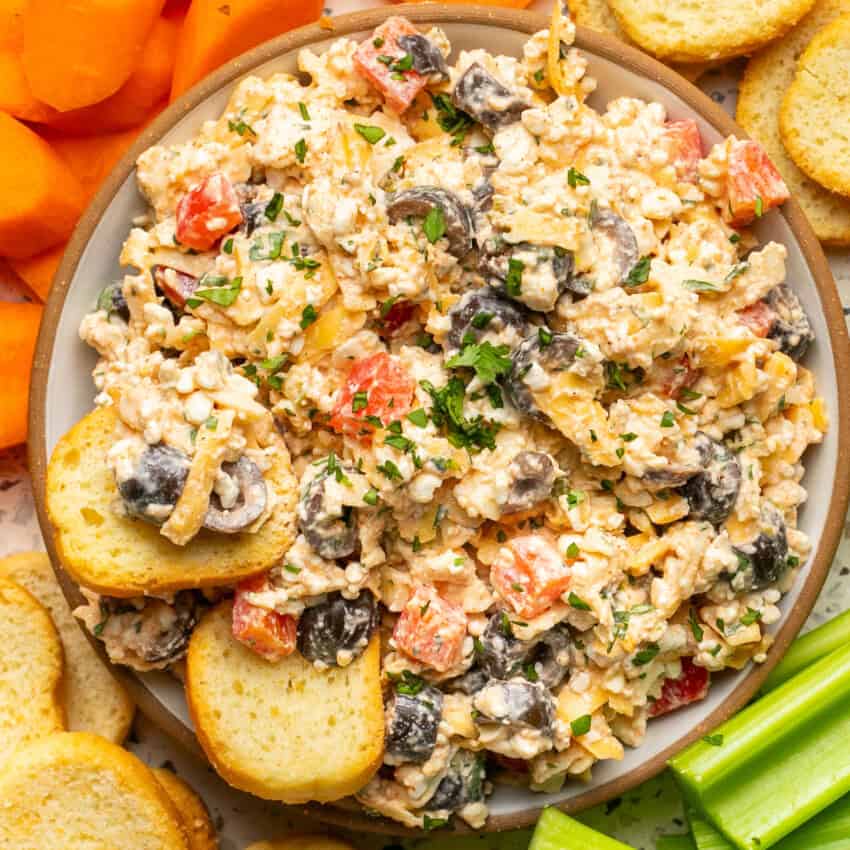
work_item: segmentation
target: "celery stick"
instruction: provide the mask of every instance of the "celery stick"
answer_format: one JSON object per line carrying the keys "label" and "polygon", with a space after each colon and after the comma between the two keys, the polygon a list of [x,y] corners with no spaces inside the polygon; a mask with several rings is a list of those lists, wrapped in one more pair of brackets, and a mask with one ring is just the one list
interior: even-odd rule
{"label": "celery stick", "polygon": [[715,829],[713,825],[703,818],[696,812],[692,810],[688,812],[688,817],[696,850],[735,850],[734,846],[719,832]]}
{"label": "celery stick", "polygon": [[850,644],[820,660],[725,723],[711,737],[720,746],[700,740],[669,762],[688,802],[703,813],[739,850],[766,850],[850,790]]}
{"label": "celery stick", "polygon": [[850,644],[850,609],[797,639],[793,642],[782,659],[771,672],[762,687],[762,693],[766,693],[774,689],[814,662],[843,646]]}
{"label": "celery stick", "polygon": [[659,837],[656,842],[656,850],[695,850],[695,846],[693,841],[689,835],[671,835]]}
{"label": "celery stick", "polygon": [[569,817],[558,810],[550,807],[545,809],[539,819],[528,850],[633,850],[633,849],[588,827]]}
{"label": "celery stick", "polygon": [[850,795],[846,795],[796,831],[775,845],[774,850],[850,850]]}

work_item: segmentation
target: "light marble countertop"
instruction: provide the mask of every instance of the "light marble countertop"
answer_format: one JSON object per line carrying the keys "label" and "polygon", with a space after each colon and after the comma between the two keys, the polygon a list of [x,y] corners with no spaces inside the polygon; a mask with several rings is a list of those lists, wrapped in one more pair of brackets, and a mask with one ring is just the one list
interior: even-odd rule
{"label": "light marble countertop", "polygon": [[[149,764],[170,766],[194,786],[204,798],[219,830],[222,850],[242,850],[250,841],[278,836],[292,830],[315,830],[321,827],[293,810],[231,790],[208,765],[198,762],[142,716],[138,717],[127,746]],[[640,850],[653,850],[656,835],[683,830],[681,803],[667,773],[659,778],[581,817],[584,821]],[[19,551],[44,548],[35,513],[25,453],[23,447],[0,453],[0,556]],[[386,836],[347,836],[365,850],[401,850],[401,846],[427,850],[471,850],[488,847],[497,850],[526,850],[529,836],[528,830],[502,834],[459,837],[440,835],[423,840],[398,842]],[[832,569],[807,627],[819,623],[850,607],[850,524],[848,520]],[[700,87],[732,114],[740,65],[733,63],[729,68],[706,75]],[[850,251],[832,251],[828,255],[845,307],[845,316],[850,312]],[[332,15],[383,4],[375,0],[331,0],[326,11]],[[0,299],[16,298],[15,292],[0,278]],[[544,11],[551,9],[551,0],[535,0],[529,8]]]}

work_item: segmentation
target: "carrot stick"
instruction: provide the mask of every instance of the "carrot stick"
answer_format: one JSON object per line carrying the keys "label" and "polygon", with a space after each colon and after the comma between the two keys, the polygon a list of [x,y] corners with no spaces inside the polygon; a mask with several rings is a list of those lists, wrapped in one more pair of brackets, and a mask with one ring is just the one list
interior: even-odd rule
{"label": "carrot stick", "polygon": [[164,4],[164,0],[29,0],[24,13],[23,64],[28,83],[35,98],[60,110],[69,110],[99,102],[115,93],[128,79],[140,60],[145,42]]}
{"label": "carrot stick", "polygon": [[[497,7],[521,9],[526,7],[530,4],[531,0],[442,0],[449,4],[461,5],[470,4],[480,4]],[[426,2],[426,0],[393,0],[393,2],[399,3],[409,3]]]}
{"label": "carrot stick", "polygon": [[69,236],[86,203],[82,187],[60,156],[34,132],[5,113],[0,113],[0,255],[16,258],[29,257],[55,246]]}
{"label": "carrot stick", "polygon": [[0,52],[0,110],[8,113],[22,120],[38,122],[49,120],[56,113],[51,107],[35,99],[30,90],[24,73],[20,54],[8,48],[2,48]]}
{"label": "carrot stick", "polygon": [[30,258],[9,261],[9,265],[30,291],[36,295],[42,302],[46,302],[58,266],[64,254],[66,243],[62,243],[54,248]]}
{"label": "carrot stick", "polygon": [[175,63],[177,43],[182,21],[180,17],[160,17],[155,23],[146,41],[139,63],[129,78],[119,90],[102,102],[78,109],[62,112],[51,111],[46,119],[35,119],[67,134],[84,135],[107,133],[139,127],[151,119],[154,108],[159,108],[168,97]]}
{"label": "carrot stick", "polygon": [[216,0],[192,0],[180,38],[171,96],[172,100],[230,59],[266,40],[294,28],[317,20],[322,10],[322,0],[232,0],[226,3]]}
{"label": "carrot stick", "polygon": [[0,348],[0,449],[16,445],[26,440],[27,426],[28,396],[31,366],[37,334],[42,314],[41,306],[28,303],[0,302],[0,325],[3,329],[3,344]]}

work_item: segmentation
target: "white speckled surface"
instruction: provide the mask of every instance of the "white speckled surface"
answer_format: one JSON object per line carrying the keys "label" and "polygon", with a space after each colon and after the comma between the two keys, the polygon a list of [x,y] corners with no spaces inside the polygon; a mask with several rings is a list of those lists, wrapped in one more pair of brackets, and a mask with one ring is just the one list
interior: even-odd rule
{"label": "white speckled surface", "polygon": [[[240,850],[253,840],[278,836],[293,829],[310,829],[312,824],[295,812],[230,790],[209,767],[194,760],[145,719],[138,718],[128,747],[152,765],[170,764],[202,794],[220,831],[221,850]],[[640,850],[653,850],[658,833],[682,831],[681,804],[667,774],[645,785],[581,817],[588,823]],[[0,452],[0,555],[43,547],[33,504],[24,448]],[[850,606],[850,524],[848,520],[833,567],[808,625],[815,625]],[[439,846],[443,850],[472,850],[476,848],[496,848],[500,850],[520,850],[528,845],[528,831],[461,838],[442,837],[403,843],[425,850]],[[740,65],[733,64],[722,71],[708,74],[701,82],[702,88],[732,114]],[[828,255],[845,305],[845,314],[850,313],[850,251],[832,252]],[[330,0],[328,14],[337,14],[381,4],[374,0]],[[350,836],[358,846],[372,850],[399,846],[382,837]],[[0,273],[0,299],[17,298]],[[545,11],[551,7],[551,0],[535,0],[530,8]]]}

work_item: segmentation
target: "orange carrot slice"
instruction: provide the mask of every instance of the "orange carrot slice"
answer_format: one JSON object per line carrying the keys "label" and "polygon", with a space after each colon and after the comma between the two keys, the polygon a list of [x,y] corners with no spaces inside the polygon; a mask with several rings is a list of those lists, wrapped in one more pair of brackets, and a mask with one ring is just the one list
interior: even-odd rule
{"label": "orange carrot slice", "polygon": [[224,4],[221,0],[193,0],[188,12],[180,38],[171,96],[172,100],[230,59],[266,40],[294,28],[317,20],[322,10],[322,0],[232,0]]}
{"label": "orange carrot slice", "polygon": [[23,64],[28,83],[35,98],[60,110],[70,110],[96,103],[112,95],[126,82],[141,59],[146,40],[164,4],[163,0],[43,0],[29,0],[24,13]]}
{"label": "orange carrot slice", "polygon": [[[525,8],[530,4],[531,0],[443,0],[443,2],[450,4],[463,5],[470,4],[485,5],[504,8],[511,8],[520,9]],[[428,0],[393,0],[393,2],[410,3],[425,2]]]}
{"label": "orange carrot slice", "polygon": [[155,23],[146,41],[140,61],[127,81],[116,93],[99,103],[78,109],[62,112],[51,111],[46,119],[33,118],[67,134],[82,135],[109,133],[138,127],[149,120],[155,107],[159,107],[168,98],[175,64],[177,43],[182,21],[180,17],[161,17]]}
{"label": "orange carrot slice", "polygon": [[0,302],[0,325],[3,329],[3,344],[0,348],[0,449],[16,445],[24,441],[27,435],[27,420],[30,371],[42,310],[41,306],[28,303]]}
{"label": "orange carrot slice", "polygon": [[0,48],[7,49],[20,50],[23,45],[23,16],[28,0],[0,0]]}
{"label": "orange carrot slice", "polygon": [[10,267],[25,284],[27,288],[43,302],[47,300],[51,285],[66,247],[64,242],[54,248],[30,258],[9,261]]}
{"label": "orange carrot slice", "polygon": [[69,236],[85,204],[85,195],[81,185],[58,154],[34,132],[5,113],[0,113],[0,189],[0,255],[16,258],[29,257],[55,246]]}
{"label": "orange carrot slice", "polygon": [[8,113],[23,120],[40,122],[48,120],[55,114],[55,110],[35,99],[30,90],[24,73],[20,55],[12,50],[3,48],[0,52],[0,110]]}

